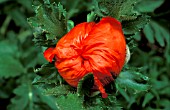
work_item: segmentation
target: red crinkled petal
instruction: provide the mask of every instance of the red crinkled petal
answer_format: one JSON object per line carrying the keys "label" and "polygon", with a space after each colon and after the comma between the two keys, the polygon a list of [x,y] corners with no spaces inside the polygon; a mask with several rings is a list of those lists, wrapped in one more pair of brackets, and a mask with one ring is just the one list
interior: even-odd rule
{"label": "red crinkled petal", "polygon": [[109,17],[104,17],[100,22],[96,24],[92,22],[88,23],[82,23],[76,26],[68,33],[63,37],[61,38],[57,44],[55,49],[51,48],[47,49],[44,54],[45,58],[49,61],[51,61],[55,54],[57,60],[55,63],[55,65],[58,70],[60,74],[71,86],[76,87],[80,79],[90,72],[93,73],[95,82],[95,88],[97,85],[97,89],[102,93],[102,97],[106,99],[107,95],[103,86],[107,85],[109,83],[114,80],[112,76],[112,75],[116,75],[115,76],[119,74],[124,64],[125,58],[126,43],[125,40],[122,30],[121,24],[116,19]]}
{"label": "red crinkled petal", "polygon": [[52,62],[52,61],[54,57],[54,53],[53,52],[54,48],[48,48],[46,51],[45,49],[44,56],[45,57],[47,61]]}

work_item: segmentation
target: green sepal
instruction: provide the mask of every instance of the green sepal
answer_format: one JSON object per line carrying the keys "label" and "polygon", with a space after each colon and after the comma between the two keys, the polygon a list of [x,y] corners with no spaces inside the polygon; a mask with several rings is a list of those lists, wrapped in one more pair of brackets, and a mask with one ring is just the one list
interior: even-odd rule
{"label": "green sepal", "polygon": [[77,92],[78,96],[83,96],[84,95],[91,96],[92,94],[91,95],[91,90],[94,84],[94,79],[93,74],[90,73],[86,75],[79,81],[77,88]]}

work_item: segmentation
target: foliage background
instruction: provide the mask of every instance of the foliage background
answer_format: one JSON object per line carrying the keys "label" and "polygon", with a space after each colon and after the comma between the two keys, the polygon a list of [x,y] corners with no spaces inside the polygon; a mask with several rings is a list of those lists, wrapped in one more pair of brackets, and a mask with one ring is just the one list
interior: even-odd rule
{"label": "foliage background", "polygon": [[[55,110],[59,109],[55,102],[59,104],[64,102],[65,100],[62,96],[57,99],[51,95],[49,96],[43,95],[41,88],[36,88],[38,87],[32,85],[32,82],[35,77],[34,69],[41,66],[42,64],[47,63],[43,57],[42,51],[43,53],[44,48],[38,47],[34,45],[33,38],[32,29],[27,22],[27,18],[34,15],[34,11],[31,5],[33,1],[29,0],[0,0],[0,110],[6,110],[4,109],[13,110]],[[150,78],[150,85],[152,86],[150,90],[146,92],[139,94],[138,93],[124,92],[127,90],[117,91],[117,100],[123,109],[131,109],[129,110],[142,109],[150,110],[155,109],[162,109],[169,110],[170,108],[170,41],[170,26],[169,19],[170,9],[169,4],[170,4],[169,0],[145,0],[140,6],[136,6],[141,12],[146,13],[151,16],[151,20],[147,26],[142,30],[134,36],[132,36],[133,42],[128,44],[136,46],[131,49],[131,59],[129,63],[129,66],[140,67],[140,72],[146,75]],[[86,21],[87,15],[93,7],[93,6],[90,0],[77,0],[73,1],[69,0],[62,0],[61,2],[64,6],[68,12],[68,18],[74,21],[75,25],[81,22]],[[66,107],[62,109],[67,109],[75,105],[78,109],[81,104],[80,102],[76,102],[77,99],[73,95],[69,95],[67,105],[63,105],[61,104],[61,108]],[[70,105],[69,102],[74,102]]]}

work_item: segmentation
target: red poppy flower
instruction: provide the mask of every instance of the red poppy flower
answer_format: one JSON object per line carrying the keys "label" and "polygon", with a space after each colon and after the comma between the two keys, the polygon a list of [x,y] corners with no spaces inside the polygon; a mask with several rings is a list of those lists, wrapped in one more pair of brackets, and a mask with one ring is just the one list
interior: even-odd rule
{"label": "red poppy flower", "polygon": [[50,62],[52,61],[55,56],[56,62],[55,60],[55,65],[58,70],[60,74],[65,80],[68,84],[74,87],[77,87],[79,80],[85,76],[86,74],[91,73],[94,75],[94,88],[96,88],[102,93],[102,97],[106,99],[107,95],[105,91],[104,86],[114,80],[113,75],[116,76],[119,74],[124,64],[125,60],[126,43],[125,40],[122,30],[121,23],[116,20],[116,19],[109,17],[105,17],[98,23],[90,22],[86,22],[79,24],[76,26],[69,32],[63,37],[59,40],[55,48],[48,48],[44,53],[44,57]]}

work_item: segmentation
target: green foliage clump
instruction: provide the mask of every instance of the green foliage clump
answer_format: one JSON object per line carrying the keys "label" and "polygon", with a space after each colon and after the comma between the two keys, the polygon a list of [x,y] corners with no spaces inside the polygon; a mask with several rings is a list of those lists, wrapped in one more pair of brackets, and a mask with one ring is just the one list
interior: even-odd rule
{"label": "green foliage clump", "polygon": [[[144,109],[148,110],[153,109],[163,109],[168,110],[170,109],[169,80],[170,76],[168,73],[170,70],[170,37],[168,19],[165,17],[169,14],[170,8],[164,12],[158,11],[157,14],[155,10],[160,10],[161,5],[166,4],[167,0],[159,0],[155,1],[149,0],[80,0],[33,0],[33,2],[29,0],[15,0],[11,1],[5,0],[0,0],[0,17],[1,21],[0,26],[0,88],[0,101],[7,101],[4,105],[0,104],[0,109],[17,110],[88,110],[113,110],[130,109],[134,110],[139,109]],[[103,99],[99,91],[93,91],[92,88],[94,83],[93,74],[89,74],[80,80],[77,88],[74,88],[67,84],[59,74],[53,63],[47,63],[43,57],[44,47],[54,46],[60,38],[78,23],[87,21],[89,22],[94,21],[96,22],[104,16],[111,16],[117,19],[122,23],[122,27],[128,43],[131,53],[131,59],[129,63],[125,65],[122,71],[115,81],[104,87],[105,88],[109,98]]]}

